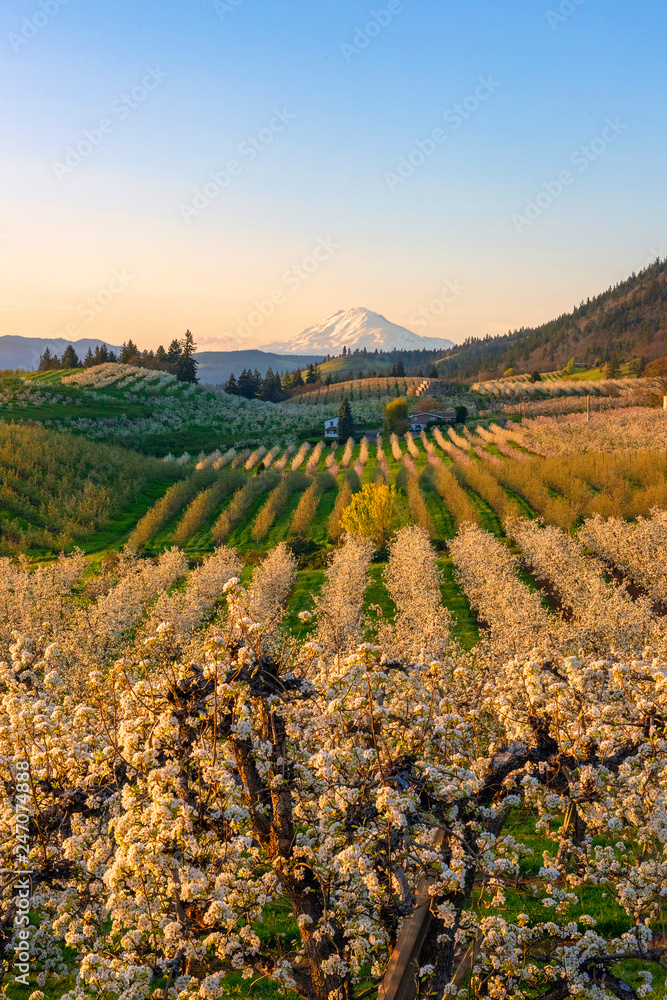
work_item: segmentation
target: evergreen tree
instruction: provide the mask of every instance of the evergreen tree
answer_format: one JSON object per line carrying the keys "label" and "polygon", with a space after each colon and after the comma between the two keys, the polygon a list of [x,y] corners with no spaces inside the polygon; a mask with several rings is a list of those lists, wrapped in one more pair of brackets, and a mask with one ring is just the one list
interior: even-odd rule
{"label": "evergreen tree", "polygon": [[40,357],[38,371],[47,371],[52,369],[54,360],[57,360],[57,357],[51,354],[50,349],[47,347],[44,352]]}
{"label": "evergreen tree", "polygon": [[398,377],[405,377],[405,368],[403,359],[400,355],[395,366],[396,369],[395,374]]}
{"label": "evergreen tree", "polygon": [[604,374],[607,379],[617,379],[620,373],[620,368],[618,359],[616,356],[612,356],[604,367]]}
{"label": "evergreen tree", "polygon": [[162,345],[159,345],[156,351],[155,356],[157,362],[161,365],[167,363],[167,353]]}
{"label": "evergreen tree", "polygon": [[333,380],[332,377],[331,373],[328,373],[325,380],[325,385],[329,386],[330,385],[331,385]]}
{"label": "evergreen tree", "polygon": [[128,364],[136,366],[140,366],[141,359],[141,355],[137,345],[136,346],[130,338],[127,343],[123,343],[119,359],[121,363]]}
{"label": "evergreen tree", "polygon": [[281,383],[280,376],[273,373],[272,367],[269,367],[263,380],[262,381],[259,395],[261,399],[271,402],[279,402],[283,399],[284,395]]}
{"label": "evergreen tree", "polygon": [[89,347],[84,360],[84,367],[89,368],[93,367],[95,364],[95,358],[91,348]]}
{"label": "evergreen tree", "polygon": [[274,375],[272,368],[269,366],[262,381],[260,394],[260,398],[265,401],[275,401],[273,398],[275,392]]}
{"label": "evergreen tree", "polygon": [[354,423],[352,413],[348,399],[343,396],[338,412],[338,439],[339,443],[345,443],[349,437],[354,436]]}
{"label": "evergreen tree", "polygon": [[244,369],[238,379],[237,394],[248,399],[253,399],[256,395],[256,381],[251,369]]}
{"label": "evergreen tree", "polygon": [[181,344],[177,339],[173,339],[167,351],[166,361],[170,364],[176,365],[181,360]]}
{"label": "evergreen tree", "polygon": [[434,379],[438,379],[439,377],[438,371],[437,367],[435,363],[433,363],[430,370],[429,377],[430,378]]}
{"label": "evergreen tree", "polygon": [[234,395],[238,395],[239,394],[237,381],[235,377],[233,371],[229,377],[227,381],[223,385],[223,389],[226,393]]}
{"label": "evergreen tree", "polygon": [[72,344],[69,344],[62,355],[61,366],[64,369],[79,368],[80,364],[78,357]]}
{"label": "evergreen tree", "polygon": [[294,388],[304,385],[304,381],[301,370],[297,368],[293,373],[291,379],[291,387]]}
{"label": "evergreen tree", "polygon": [[314,384],[318,381],[318,377],[315,368],[315,366],[312,362],[307,368],[306,384]]}
{"label": "evergreen tree", "polygon": [[113,352],[108,348],[106,344],[103,343],[95,348],[93,365],[95,366],[107,363],[114,363],[118,360]]}
{"label": "evergreen tree", "polygon": [[188,329],[183,339],[180,344],[180,355],[177,365],[177,376],[180,381],[195,384],[198,382],[197,373],[198,364],[194,357],[196,350],[196,345],[192,333]]}

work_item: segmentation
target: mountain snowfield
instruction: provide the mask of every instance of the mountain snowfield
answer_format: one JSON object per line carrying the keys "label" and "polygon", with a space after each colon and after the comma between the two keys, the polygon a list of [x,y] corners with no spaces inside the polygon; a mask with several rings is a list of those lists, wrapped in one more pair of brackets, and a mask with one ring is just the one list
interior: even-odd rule
{"label": "mountain snowfield", "polygon": [[452,341],[442,338],[420,336],[387,320],[384,316],[361,307],[346,310],[340,310],[320,324],[306,329],[300,334],[286,341],[263,345],[259,350],[285,354],[323,354],[340,355],[344,346],[349,349],[416,350],[422,349],[433,350],[447,349],[454,346]]}

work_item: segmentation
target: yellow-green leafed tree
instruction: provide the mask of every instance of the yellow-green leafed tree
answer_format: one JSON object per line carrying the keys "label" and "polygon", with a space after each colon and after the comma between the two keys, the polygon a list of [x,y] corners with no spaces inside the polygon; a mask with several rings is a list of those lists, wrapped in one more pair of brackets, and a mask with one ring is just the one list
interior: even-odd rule
{"label": "yellow-green leafed tree", "polygon": [[388,403],[385,408],[384,421],[384,430],[398,434],[403,434],[409,428],[408,415],[408,402],[406,398],[399,397]]}
{"label": "yellow-green leafed tree", "polygon": [[342,529],[352,535],[359,535],[371,539],[379,549],[385,547],[393,533],[407,521],[405,502],[401,494],[394,486],[378,482],[365,484],[359,492],[352,496],[351,501],[341,517]]}

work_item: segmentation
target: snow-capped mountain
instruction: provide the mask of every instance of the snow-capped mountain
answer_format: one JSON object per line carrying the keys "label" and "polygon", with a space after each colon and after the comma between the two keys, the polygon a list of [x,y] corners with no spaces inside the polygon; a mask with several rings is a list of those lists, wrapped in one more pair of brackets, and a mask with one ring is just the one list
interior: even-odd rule
{"label": "snow-capped mountain", "polygon": [[320,324],[309,328],[287,341],[264,345],[259,349],[282,354],[326,354],[339,355],[345,345],[349,349],[416,350],[423,349],[432,350],[447,349],[454,346],[452,341],[442,338],[426,337],[415,334],[405,328],[392,323],[383,316],[364,308],[358,307],[347,310],[340,310]]}

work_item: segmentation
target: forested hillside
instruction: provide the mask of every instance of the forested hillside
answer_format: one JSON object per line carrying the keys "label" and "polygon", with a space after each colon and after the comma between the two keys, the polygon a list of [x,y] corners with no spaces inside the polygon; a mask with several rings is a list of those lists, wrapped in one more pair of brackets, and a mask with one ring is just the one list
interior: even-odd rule
{"label": "forested hillside", "polygon": [[525,328],[500,336],[467,341],[443,354],[437,365],[443,377],[469,378],[494,377],[511,367],[542,371],[562,367],[572,357],[590,367],[616,358],[621,361],[639,358],[639,366],[665,354],[665,338],[667,334],[667,260],[658,260],[650,266],[554,320],[535,328]]}

